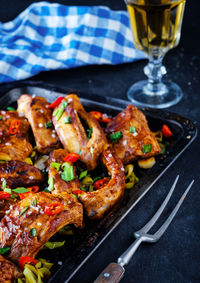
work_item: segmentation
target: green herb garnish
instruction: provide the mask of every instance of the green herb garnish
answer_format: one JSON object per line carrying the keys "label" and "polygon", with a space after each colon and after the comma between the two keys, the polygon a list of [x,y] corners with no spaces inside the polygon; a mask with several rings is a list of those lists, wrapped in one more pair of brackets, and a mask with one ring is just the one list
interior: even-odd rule
{"label": "green herb garnish", "polygon": [[93,132],[93,128],[89,128],[91,129],[87,129],[87,131],[88,141],[91,137]]}
{"label": "green herb garnish", "polygon": [[28,210],[29,206],[24,207],[21,211],[20,210],[19,216],[21,216]]}
{"label": "green herb garnish", "polygon": [[84,170],[86,171],[82,171],[80,174],[79,179],[81,179],[87,176],[88,170]]}
{"label": "green herb garnish", "polygon": [[53,191],[54,189],[54,181],[53,176],[50,176],[48,180],[48,186],[49,184],[48,188],[48,191]]}
{"label": "green herb garnish", "polygon": [[3,116],[0,116],[0,120],[3,120]]}
{"label": "green herb garnish", "polygon": [[67,116],[63,118],[64,125],[65,124],[71,124],[72,122],[72,118],[69,116]]}
{"label": "green herb garnish", "polygon": [[36,228],[32,228],[30,231],[31,236],[35,237],[37,235],[37,231]]}
{"label": "green herb garnish", "polygon": [[117,143],[123,136],[122,132],[121,131],[119,132],[115,132],[114,134],[110,134],[110,140],[115,143]]}
{"label": "green herb garnish", "polygon": [[59,108],[58,108],[54,111],[53,116],[55,116],[55,119],[58,121],[61,117],[65,109],[65,107],[69,104],[67,103],[69,102],[66,101],[62,102],[59,106]]}
{"label": "green herb garnish", "polygon": [[13,107],[7,107],[6,110],[11,111],[15,111],[17,110]]}
{"label": "green herb garnish", "polygon": [[61,179],[68,182],[73,180],[75,177],[73,171],[73,166],[72,166],[67,162],[63,164],[63,169],[64,167],[63,173],[61,175]]}
{"label": "green herb garnish", "polygon": [[2,182],[2,189],[4,190],[6,187],[6,182],[5,178]]}
{"label": "green herb garnish", "polygon": [[53,124],[50,120],[49,122],[46,123],[45,126],[47,129],[52,128]]}
{"label": "green herb garnish", "polygon": [[6,252],[10,251],[11,248],[9,247],[5,247],[7,248],[0,248],[0,253],[1,255],[6,253]]}
{"label": "green herb garnish", "polygon": [[50,164],[51,167],[57,169],[55,170],[59,171],[61,164],[56,162],[51,162],[51,166]]}
{"label": "green herb garnish", "polygon": [[133,134],[136,133],[136,128],[132,126],[131,126],[129,130],[131,134],[132,132]]}
{"label": "green herb garnish", "polygon": [[142,151],[143,153],[147,153],[151,151],[152,149],[152,144],[147,144],[143,146]]}
{"label": "green herb garnish", "polygon": [[31,202],[32,207],[33,206],[37,206],[37,199],[36,199],[32,201]]}
{"label": "green herb garnish", "polygon": [[47,243],[43,246],[49,249],[53,249],[61,247],[65,244],[65,241],[59,242],[53,242],[47,241],[49,242],[45,242]]}
{"label": "green herb garnish", "polygon": [[29,192],[29,190],[23,187],[21,187],[19,188],[11,190],[16,193],[24,193]]}
{"label": "green herb garnish", "polygon": [[98,180],[102,179],[102,177],[98,176],[94,178],[93,181],[96,182]]}

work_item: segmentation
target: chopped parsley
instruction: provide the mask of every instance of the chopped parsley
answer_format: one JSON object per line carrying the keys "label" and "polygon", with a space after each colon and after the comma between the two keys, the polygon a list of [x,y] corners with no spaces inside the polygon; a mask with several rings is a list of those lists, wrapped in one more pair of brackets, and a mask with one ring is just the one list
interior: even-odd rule
{"label": "chopped parsley", "polygon": [[132,132],[133,134],[136,133],[136,128],[132,126],[131,126],[129,130],[131,134]]}
{"label": "chopped parsley", "polygon": [[45,125],[46,129],[52,128],[53,124],[51,121],[47,122]]}
{"label": "chopped parsley", "polygon": [[69,116],[67,116],[63,118],[64,125],[65,124],[71,124],[72,122],[72,118]]}
{"label": "chopped parsley", "polygon": [[110,140],[115,143],[117,143],[123,136],[122,132],[121,131],[119,132],[115,132],[114,134],[110,134]]}
{"label": "chopped parsley", "polygon": [[91,137],[93,132],[93,128],[89,128],[91,129],[87,129],[87,131],[88,141]]}
{"label": "chopped parsley", "polygon": [[29,206],[25,206],[19,213],[19,216],[21,216],[28,210]]}
{"label": "chopped parsley", "polygon": [[144,154],[150,152],[152,149],[152,144],[147,144],[143,146],[142,151]]}
{"label": "chopped parsley", "polygon": [[31,236],[35,237],[37,235],[37,231],[36,228],[32,228],[30,231]]}
{"label": "chopped parsley", "polygon": [[0,248],[0,254],[4,254],[9,251],[10,251],[11,248],[10,247],[6,247],[4,248]]}

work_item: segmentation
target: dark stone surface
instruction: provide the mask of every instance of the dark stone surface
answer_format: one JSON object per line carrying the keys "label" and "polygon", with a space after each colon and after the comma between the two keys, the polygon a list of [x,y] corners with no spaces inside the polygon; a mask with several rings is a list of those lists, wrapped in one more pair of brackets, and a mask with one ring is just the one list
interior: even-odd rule
{"label": "dark stone surface", "polygon": [[[155,244],[142,244],[127,267],[122,282],[146,283],[159,282],[165,283],[170,282],[200,282],[200,222],[199,218],[200,212],[200,184],[199,180],[200,172],[200,149],[198,136],[195,141],[161,178],[121,223],[111,234],[84,265],[71,282],[92,282],[107,264],[116,260],[134,239],[133,232],[143,226],[154,213],[164,198],[170,186],[176,175],[180,174],[181,180],[168,207],[171,209],[191,179],[195,179],[195,183],[175,219],[159,242]],[[168,53],[164,61],[168,71],[167,77],[178,83],[182,88],[184,96],[180,103],[168,110],[184,115],[194,121],[199,129],[200,117],[200,21],[199,13],[200,5],[198,0],[188,0],[183,24],[181,41],[178,47]],[[34,81],[44,81],[62,87],[79,89],[86,92],[126,99],[126,91],[130,85],[144,77],[142,69],[146,62],[141,61],[136,63],[113,66],[92,66],[75,69],[42,73],[34,77]],[[0,20],[5,21],[10,20],[33,1],[7,1],[1,0]],[[49,1],[72,5],[107,5],[114,9],[124,9],[125,5],[122,0],[70,1]],[[6,89],[6,85],[0,85],[0,92],[3,93]]]}

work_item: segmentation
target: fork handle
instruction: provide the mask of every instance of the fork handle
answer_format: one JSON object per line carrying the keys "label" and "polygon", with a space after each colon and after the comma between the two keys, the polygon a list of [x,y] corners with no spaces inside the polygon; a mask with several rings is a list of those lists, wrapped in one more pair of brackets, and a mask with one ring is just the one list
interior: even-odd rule
{"label": "fork handle", "polygon": [[124,272],[124,268],[120,265],[116,263],[110,263],[99,275],[95,281],[92,283],[118,283],[120,281],[123,276]]}
{"label": "fork handle", "polygon": [[139,246],[142,242],[143,241],[143,237],[141,236],[139,236],[129,247],[123,254],[119,257],[117,262],[122,266],[127,265],[136,251]]}

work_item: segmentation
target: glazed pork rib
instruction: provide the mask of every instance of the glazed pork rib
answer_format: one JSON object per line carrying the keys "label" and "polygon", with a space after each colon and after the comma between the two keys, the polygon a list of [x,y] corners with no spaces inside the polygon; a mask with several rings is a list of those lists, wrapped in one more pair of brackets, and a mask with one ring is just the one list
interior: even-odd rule
{"label": "glazed pork rib", "polygon": [[81,202],[82,202],[87,215],[91,219],[99,219],[103,217],[110,209],[112,207],[118,203],[122,200],[124,194],[125,182],[124,170],[123,165],[120,160],[119,161],[112,150],[108,148],[108,149],[104,150],[102,154],[102,159],[111,177],[110,181],[103,187],[96,191],[86,193],[84,192],[81,193],[80,198]]}
{"label": "glazed pork rib", "polygon": [[11,283],[16,279],[22,276],[22,272],[20,271],[18,267],[16,267],[13,263],[6,259],[1,255],[0,256],[0,282],[5,283]]}
{"label": "glazed pork rib", "polygon": [[52,177],[54,181],[54,190],[51,192],[54,194],[58,194],[61,192],[65,192],[72,193],[74,189],[75,190],[80,188],[79,180],[78,179],[75,172],[75,169],[73,170],[74,172],[73,173],[75,177],[72,181],[68,182],[62,180],[61,175],[61,168],[58,170],[55,168],[51,166],[52,162],[55,162],[62,165],[64,163],[64,159],[67,155],[69,153],[67,150],[63,149],[58,149],[51,152],[49,160],[49,178],[51,178]]}
{"label": "glazed pork rib", "polygon": [[[5,216],[1,219],[0,228],[0,247],[3,248],[10,246],[11,250],[9,258],[15,262],[17,262],[21,256],[28,256],[35,257],[39,251],[48,240],[52,236],[64,226],[68,224],[74,224],[78,227],[82,226],[83,213],[82,206],[76,198],[66,193],[61,193],[57,196],[44,192],[40,192],[35,194],[31,194],[27,197],[17,203],[7,211]],[[49,208],[54,205],[60,207],[61,205],[61,210],[56,214],[47,213]]]}
{"label": "glazed pork rib", "polygon": [[[62,102],[68,102],[61,117],[57,118],[57,116],[53,114],[53,122],[56,130],[63,146],[70,152],[80,153],[80,158],[82,162],[84,162],[89,170],[93,170],[97,165],[99,157],[105,147],[107,143],[105,135],[98,122],[93,118],[91,114],[86,112],[81,103],[77,95],[72,94],[67,96]],[[86,123],[88,127],[91,131],[91,137],[92,138],[88,139],[86,132],[82,124],[82,120]],[[54,111],[59,111],[60,104]]]}
{"label": "glazed pork rib", "polygon": [[124,111],[120,112],[117,116],[113,118],[111,122],[107,124],[106,132],[111,139],[112,144],[116,154],[121,161],[125,164],[129,163],[129,162],[140,158],[148,158],[156,155],[161,153],[160,147],[154,135],[150,130],[146,119],[143,113],[135,107],[130,104]]}
{"label": "glazed pork rib", "polygon": [[45,98],[41,97],[37,97],[33,98],[32,96],[26,94],[21,96],[18,100],[18,112],[23,113],[28,120],[31,126],[37,147],[37,151],[43,154],[47,154],[52,150],[60,147],[60,143],[57,135],[51,121],[52,119],[52,110],[48,106],[49,104]]}
{"label": "glazed pork rib", "polygon": [[[23,117],[15,111],[0,111],[0,160],[7,160],[5,161],[14,160],[23,160],[28,156],[29,156],[32,151],[32,146],[29,142],[28,138],[29,124],[26,118]],[[18,128],[16,128],[16,125],[18,125]]]}
{"label": "glazed pork rib", "polygon": [[19,186],[23,186],[26,187],[35,185],[39,183],[43,182],[43,177],[40,171],[40,170],[33,166],[21,161],[17,161],[13,160],[15,161],[9,161],[4,163],[0,163],[0,180],[6,180],[6,183],[8,187],[15,188]]}

